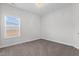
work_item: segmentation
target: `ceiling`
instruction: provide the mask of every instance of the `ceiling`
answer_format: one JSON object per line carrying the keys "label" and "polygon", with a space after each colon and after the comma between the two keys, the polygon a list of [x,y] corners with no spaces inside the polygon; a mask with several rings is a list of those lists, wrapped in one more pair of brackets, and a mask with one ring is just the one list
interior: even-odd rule
{"label": "ceiling", "polygon": [[42,3],[42,7],[40,8],[35,4],[37,3],[11,3],[13,4],[9,4],[11,5],[18,8],[31,12],[37,14],[41,16],[49,13],[52,11],[52,12],[62,8],[67,7],[73,4],[69,3]]}

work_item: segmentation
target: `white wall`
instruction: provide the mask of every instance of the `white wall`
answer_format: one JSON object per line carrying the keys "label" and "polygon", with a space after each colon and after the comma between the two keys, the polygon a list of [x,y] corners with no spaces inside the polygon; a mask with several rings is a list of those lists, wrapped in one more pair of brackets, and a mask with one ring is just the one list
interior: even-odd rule
{"label": "white wall", "polygon": [[0,5],[0,47],[1,45],[1,3]]}
{"label": "white wall", "polygon": [[[0,41],[0,48],[1,46],[3,47],[12,45],[21,43],[30,41],[35,40],[40,38],[45,39],[52,41],[53,41],[65,44],[74,46],[78,48],[79,48],[79,4],[74,4],[71,6],[60,9],[57,10],[53,12],[53,10],[50,14],[43,16],[45,17],[39,18],[41,17],[32,13],[21,10],[17,8],[14,8],[10,6],[7,4],[3,4],[2,7],[2,12],[0,7],[0,16],[1,20],[0,18],[1,24],[1,34],[3,35],[0,35],[1,36]],[[4,22],[3,24],[4,20],[4,16],[9,16],[7,15],[14,16],[20,17],[20,18],[22,22],[21,27],[21,32],[22,30],[21,35],[21,37],[18,37],[7,39],[4,38],[4,26],[3,28]],[[41,33],[41,37],[40,35]]]}
{"label": "white wall", "polygon": [[79,49],[79,2],[78,4],[74,4],[73,7],[73,13],[74,25],[74,42],[73,43],[75,47]]}
{"label": "white wall", "polygon": [[53,11],[49,14],[44,16],[41,21],[42,21],[42,25],[41,30],[42,34],[41,32],[42,37],[40,38],[47,39],[48,40],[57,42],[69,45],[73,45],[74,40],[73,35],[74,37],[74,25],[73,21],[74,23],[73,18],[73,9],[72,5],[68,5],[70,6],[66,5],[69,6],[61,9],[59,9],[57,10],[53,12]]}
{"label": "white wall", "polygon": [[[17,8],[12,7],[7,4],[2,4],[2,22],[0,23],[2,23],[1,27],[2,31],[1,29],[2,34],[1,32],[2,35],[1,36],[2,47],[5,46],[3,47],[12,45],[16,44],[30,41],[35,40],[40,38],[40,19],[39,21],[40,17],[37,15],[33,14],[26,11],[21,10]],[[21,37],[18,37],[7,39],[4,38],[4,25],[3,27],[4,23],[4,16],[9,16],[7,15],[12,16],[16,16],[20,18],[21,20]]]}

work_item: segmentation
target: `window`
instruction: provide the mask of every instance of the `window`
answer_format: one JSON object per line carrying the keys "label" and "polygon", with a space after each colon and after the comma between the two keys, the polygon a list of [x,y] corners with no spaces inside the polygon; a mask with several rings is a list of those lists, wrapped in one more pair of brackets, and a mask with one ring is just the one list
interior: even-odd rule
{"label": "window", "polygon": [[19,18],[15,16],[5,16],[5,20],[4,18],[5,22],[5,38],[6,38],[19,37],[20,35],[20,18]]}

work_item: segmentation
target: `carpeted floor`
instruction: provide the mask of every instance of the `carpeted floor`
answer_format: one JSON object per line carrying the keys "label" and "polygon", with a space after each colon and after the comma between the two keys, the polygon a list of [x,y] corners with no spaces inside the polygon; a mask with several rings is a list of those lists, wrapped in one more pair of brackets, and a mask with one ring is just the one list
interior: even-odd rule
{"label": "carpeted floor", "polygon": [[13,46],[5,48],[1,48],[0,51],[0,56],[79,56],[79,50],[76,49],[76,48],[69,46],[68,46],[54,42],[48,41],[43,39],[39,39],[39,40],[34,41],[21,44],[20,44]]}

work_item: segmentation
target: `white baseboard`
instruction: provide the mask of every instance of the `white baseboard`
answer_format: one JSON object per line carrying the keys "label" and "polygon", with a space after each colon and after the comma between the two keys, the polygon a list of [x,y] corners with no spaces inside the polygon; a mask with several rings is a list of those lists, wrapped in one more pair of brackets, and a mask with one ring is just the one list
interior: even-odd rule
{"label": "white baseboard", "polygon": [[79,47],[75,45],[73,45],[73,47],[79,50]]}
{"label": "white baseboard", "polygon": [[69,44],[64,42],[53,40],[52,39],[52,38],[43,37],[41,38],[49,41],[58,42],[58,43],[70,46],[74,47],[78,49],[79,49],[79,47],[74,46],[73,44]]}
{"label": "white baseboard", "polygon": [[[8,45],[4,44],[6,45],[1,45],[0,48],[3,48],[16,45],[19,44],[20,44],[32,41],[37,40],[37,38],[33,39],[26,41],[24,41],[16,42]],[[38,39],[39,39],[39,38],[38,37]]]}
{"label": "white baseboard", "polygon": [[41,37],[43,38],[36,38],[26,41],[17,42],[7,45],[1,45],[0,48],[8,47],[11,46],[24,43],[36,40],[41,39],[43,39],[51,41],[60,43],[66,45],[71,46],[77,49],[79,49],[79,47],[75,45],[73,45],[67,44],[63,42],[55,41],[49,38]]}

